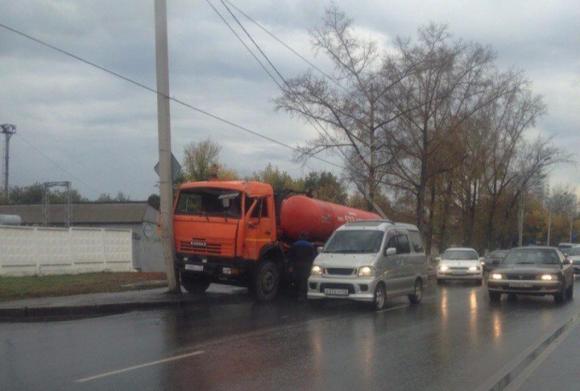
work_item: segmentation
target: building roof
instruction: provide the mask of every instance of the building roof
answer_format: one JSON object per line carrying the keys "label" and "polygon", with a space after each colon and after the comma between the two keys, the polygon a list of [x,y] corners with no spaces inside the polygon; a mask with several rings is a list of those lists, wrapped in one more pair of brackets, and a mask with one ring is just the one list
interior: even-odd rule
{"label": "building roof", "polygon": [[[145,201],[141,202],[112,202],[72,203],[72,225],[87,225],[140,224],[144,222],[157,223],[157,211],[153,208]],[[0,214],[19,215],[22,219],[22,225],[40,225],[43,223],[42,204],[26,204],[24,205],[0,205]],[[51,204],[49,207],[49,225],[63,225],[65,216],[65,204]]]}

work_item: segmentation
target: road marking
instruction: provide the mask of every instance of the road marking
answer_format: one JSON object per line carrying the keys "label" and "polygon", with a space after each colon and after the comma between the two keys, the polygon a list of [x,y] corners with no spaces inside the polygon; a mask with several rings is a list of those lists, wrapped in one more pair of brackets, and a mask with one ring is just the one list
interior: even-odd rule
{"label": "road marking", "polygon": [[80,379],[74,381],[78,383],[83,383],[102,378],[115,375],[126,372],[142,368],[156,365],[164,363],[178,360],[203,354],[205,351],[195,351],[189,353],[178,355],[155,361],[141,364],[125,368],[104,373]]}

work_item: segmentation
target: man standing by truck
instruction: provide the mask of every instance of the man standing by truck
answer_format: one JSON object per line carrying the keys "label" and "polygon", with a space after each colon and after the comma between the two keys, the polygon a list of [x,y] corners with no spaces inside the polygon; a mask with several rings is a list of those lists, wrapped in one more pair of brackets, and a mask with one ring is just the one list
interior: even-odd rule
{"label": "man standing by truck", "polygon": [[297,292],[297,296],[300,301],[306,300],[307,288],[307,282],[314,259],[316,256],[316,252],[314,244],[307,240],[307,236],[305,234],[301,234],[299,240],[293,243],[289,251],[289,256],[295,267],[295,281]]}

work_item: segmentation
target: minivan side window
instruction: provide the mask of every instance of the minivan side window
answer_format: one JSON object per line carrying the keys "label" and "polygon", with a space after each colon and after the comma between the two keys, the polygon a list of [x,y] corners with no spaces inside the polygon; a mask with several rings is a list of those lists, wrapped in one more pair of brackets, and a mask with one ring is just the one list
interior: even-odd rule
{"label": "minivan side window", "polygon": [[410,246],[408,238],[406,234],[398,234],[397,237],[398,246],[397,247],[397,254],[405,254],[410,253]]}
{"label": "minivan side window", "polygon": [[409,235],[414,251],[414,252],[421,253],[424,251],[424,248],[421,236],[419,232],[417,231],[409,231]]}
{"label": "minivan side window", "polygon": [[397,235],[392,235],[389,239],[386,246],[385,247],[385,251],[389,248],[396,248],[397,250],[397,252],[399,252],[398,248],[397,239]]}

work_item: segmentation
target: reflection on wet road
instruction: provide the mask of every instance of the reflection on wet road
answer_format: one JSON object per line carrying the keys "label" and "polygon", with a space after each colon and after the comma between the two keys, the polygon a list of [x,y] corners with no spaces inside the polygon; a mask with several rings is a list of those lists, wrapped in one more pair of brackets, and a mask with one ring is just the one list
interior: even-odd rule
{"label": "reflection on wet road", "polygon": [[319,389],[460,390],[475,389],[485,384],[526,350],[580,311],[580,300],[557,306],[551,297],[526,298],[489,305],[485,287],[457,284],[432,287],[420,306],[409,306],[405,300],[391,301],[385,311],[373,313],[355,303],[333,302],[318,308],[284,298],[270,305],[255,304],[243,295],[228,297],[210,296],[201,306],[190,309],[132,313],[101,318],[48,323],[0,324],[0,389],[139,389],[143,390],[174,389],[194,390],[213,389],[243,390],[248,389]]}

